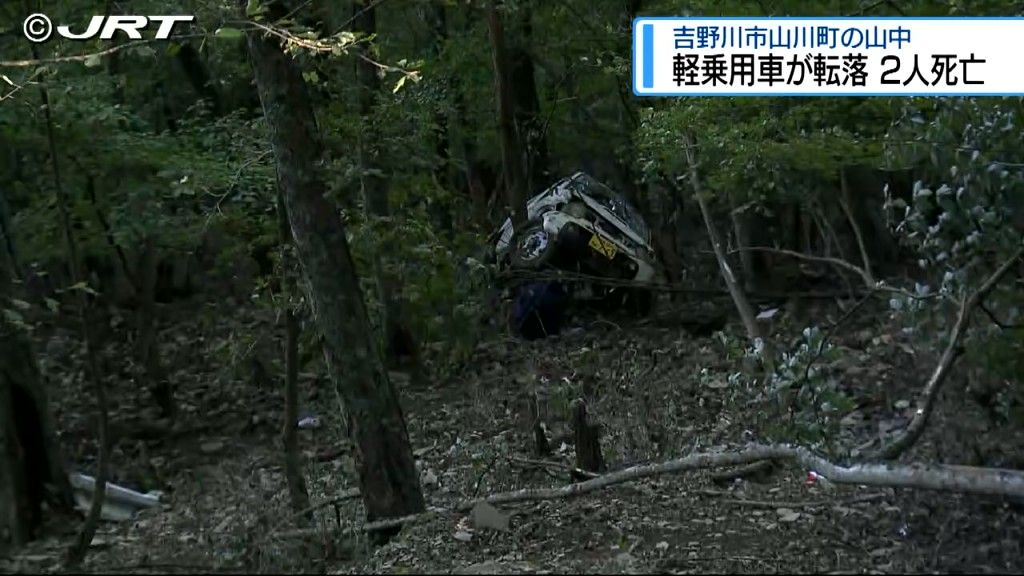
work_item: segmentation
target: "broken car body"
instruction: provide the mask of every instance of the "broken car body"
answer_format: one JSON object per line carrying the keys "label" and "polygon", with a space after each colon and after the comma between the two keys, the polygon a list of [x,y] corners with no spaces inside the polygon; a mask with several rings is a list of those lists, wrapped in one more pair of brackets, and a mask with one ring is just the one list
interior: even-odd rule
{"label": "broken car body", "polygon": [[654,280],[656,275],[655,254],[652,247],[650,230],[638,211],[619,194],[581,171],[560,180],[527,202],[527,221],[520,233],[515,232],[510,218],[506,220],[498,232],[495,254],[499,268],[539,269],[549,267],[576,273],[596,284],[606,283],[612,286],[643,285]]}

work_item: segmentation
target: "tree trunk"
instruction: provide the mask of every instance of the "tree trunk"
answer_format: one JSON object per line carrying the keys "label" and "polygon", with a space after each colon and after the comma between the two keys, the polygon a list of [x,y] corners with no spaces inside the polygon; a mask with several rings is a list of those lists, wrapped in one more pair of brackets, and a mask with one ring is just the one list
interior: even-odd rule
{"label": "tree trunk", "polygon": [[[97,467],[95,478],[95,493],[88,514],[71,546],[67,550],[63,568],[73,571],[84,560],[98,525],[105,497],[110,455],[109,438],[109,410],[105,383],[99,367],[98,354],[98,343],[94,334],[89,302],[85,292],[79,289],[73,292],[77,301],[82,337],[86,346],[87,376],[91,383],[96,397],[98,414]],[[54,124],[48,91],[45,87],[40,87],[40,98],[43,106],[46,134],[60,223],[64,237],[69,276],[73,285],[78,285],[81,279],[81,264],[71,216],[71,209],[63,186],[57,150]],[[34,43],[31,47],[34,59],[39,59],[39,50]]]}
{"label": "tree trunk", "polygon": [[[96,191],[96,177],[91,174],[86,174],[86,192],[97,221],[103,231],[106,242],[111,251],[116,258],[117,273],[131,290],[133,298],[138,298],[140,287],[140,283],[130,267],[125,252],[115,239],[113,231],[99,203]],[[83,167],[79,165],[78,169],[84,171]]]}
{"label": "tree trunk", "polygon": [[[682,282],[683,261],[676,246],[680,228],[681,212],[679,195],[673,182],[666,179],[659,179],[647,187],[649,199],[646,204],[649,209],[650,223],[657,256],[663,267],[668,283],[675,286]],[[683,294],[674,290],[669,297],[674,301],[678,301]]]}
{"label": "tree trunk", "polygon": [[870,258],[862,231],[853,213],[850,199],[847,175],[845,170],[840,170],[840,183],[841,191],[840,200],[840,205],[854,233],[861,256],[863,268],[868,282],[874,285],[874,276],[872,271]]}
{"label": "tree trunk", "polygon": [[[434,112],[434,145],[436,160],[433,174],[436,185],[447,193],[453,192],[457,186],[452,160],[452,115],[451,96],[454,86],[451,74],[446,74],[441,80],[444,99]],[[428,8],[425,20],[431,23],[434,34],[433,46],[435,59],[440,63],[448,38],[448,16],[445,2],[435,0]],[[454,204],[447,202],[430,202],[428,206],[434,225],[449,240],[453,240],[456,228]]]}
{"label": "tree trunk", "polygon": [[322,334],[328,372],[347,417],[348,433],[354,445],[360,488],[369,521],[421,512],[425,506],[399,399],[385,369],[370,324],[343,224],[335,206],[325,196],[327,190],[322,170],[322,144],[300,67],[284,52],[278,42],[259,31],[248,30],[247,41],[257,87],[268,126],[292,234],[306,279],[314,318]]}
{"label": "tree trunk", "polygon": [[[445,102],[434,112],[434,141],[436,160],[434,171],[434,178],[440,186],[447,188],[453,187],[451,163],[450,104],[450,97],[453,85],[451,75],[446,75],[440,80],[445,96]],[[441,0],[433,0],[421,11],[421,17],[429,23],[433,32],[433,57],[439,60],[443,57],[443,53],[448,39],[448,20],[446,3]]]}
{"label": "tree trunk", "polygon": [[695,197],[700,208],[719,267],[721,273],[740,316],[746,329],[748,338],[753,341],[760,337],[760,331],[752,308],[743,289],[740,285],[728,263],[718,230],[715,225],[702,188],[697,169],[697,164],[695,155],[696,139],[691,135],[687,135],[685,145],[685,152],[689,168],[689,174]]}
{"label": "tree trunk", "polygon": [[[360,181],[367,220],[371,226],[387,226],[391,213],[388,195],[388,184],[378,160],[379,152],[374,144],[378,139],[373,118],[374,110],[380,90],[380,80],[376,66],[366,58],[373,58],[366,43],[357,48],[361,57],[356,59],[359,84],[359,110],[363,125],[359,132],[358,151],[360,170]],[[402,302],[402,286],[399,279],[387,271],[383,255],[392,254],[396,251],[386,233],[375,237],[384,238],[373,255],[373,270],[381,312],[380,326],[384,336],[385,357],[390,368],[402,366],[403,360],[408,359],[412,368],[414,382],[421,383],[423,379],[418,344],[409,327],[405,325]],[[357,0],[353,5],[354,30],[370,37],[376,33],[376,10],[371,0]]]}
{"label": "tree trunk", "polygon": [[[453,113],[449,127],[449,134],[455,129],[458,135],[458,145],[465,168],[465,184],[471,207],[472,220],[476,227],[489,233],[492,223],[490,219],[488,207],[490,195],[496,190],[486,184],[481,169],[482,163],[478,157],[476,145],[473,135],[467,132],[464,120],[467,116],[466,98],[462,87],[458,83],[458,78],[454,78],[452,83]],[[467,19],[466,27],[463,33],[470,34],[471,20]]]}
{"label": "tree trunk", "polygon": [[587,472],[600,473],[606,471],[600,444],[600,426],[590,422],[586,403],[581,397],[571,402],[572,423],[574,438],[576,462],[576,467]]}
{"label": "tree trunk", "polygon": [[288,247],[292,238],[283,195],[278,185],[277,202],[277,214],[281,246],[280,251],[281,256],[280,267],[282,291],[285,304],[285,326],[286,330],[285,353],[284,420],[282,430],[282,442],[284,451],[285,471],[292,507],[296,514],[305,513],[306,522],[313,522],[313,514],[310,508],[308,492],[302,470],[297,432],[298,414],[298,379],[299,365],[298,350],[300,331],[299,319],[292,303],[297,287],[293,279]]}
{"label": "tree trunk", "polygon": [[[41,521],[42,501],[47,500],[56,507],[70,510],[72,504],[72,492],[63,463],[46,395],[29,341],[19,328],[7,320],[2,311],[12,293],[13,268],[9,259],[0,252],[0,553],[6,545],[20,545],[30,540]],[[46,485],[52,486],[52,494],[47,493]]]}
{"label": "tree trunk", "polygon": [[522,143],[516,129],[514,114],[515,103],[512,91],[509,61],[506,50],[503,24],[495,4],[498,0],[491,0],[488,9],[488,24],[491,41],[499,127],[501,139],[502,159],[506,197],[508,203],[514,230],[520,230],[522,224],[526,222],[527,183],[523,162]]}
{"label": "tree trunk", "polygon": [[[829,221],[829,216],[817,201],[811,209],[815,216],[823,238],[822,240],[824,247],[824,255],[827,259],[832,257],[830,246],[834,246],[840,260],[847,261],[844,248],[840,239]],[[853,285],[846,274],[840,274],[841,279],[846,289],[853,298],[854,290]]]}
{"label": "tree trunk", "polygon": [[733,194],[728,194],[730,209],[730,215],[733,226],[737,248],[740,252],[740,257],[743,273],[744,289],[748,291],[752,291],[756,289],[756,279],[752,254],[744,249],[750,246],[750,237],[746,214],[739,211]]}
{"label": "tree trunk", "polygon": [[23,272],[22,272],[11,225],[11,217],[10,208],[6,199],[6,195],[4,190],[0,187],[0,241],[4,254],[0,255],[0,258],[8,258],[10,266],[11,274],[16,278],[23,278]]}
{"label": "tree trunk", "polygon": [[[0,512],[0,550],[6,544],[21,545],[31,540],[42,521],[42,503],[47,500],[52,504],[56,503],[67,509],[71,508],[71,491],[66,472],[63,467],[48,405],[28,340],[17,327],[9,322],[0,320]],[[49,498],[45,487],[48,484],[55,488],[56,500]]]}
{"label": "tree trunk", "polygon": [[540,107],[533,60],[529,50],[532,44],[532,13],[530,1],[519,4],[519,33],[512,36],[512,40],[509,52],[509,73],[510,87],[513,93],[515,130],[518,135],[527,167],[525,171],[526,181],[525,188],[528,195],[546,187],[548,183],[548,155],[546,134],[540,118]]}
{"label": "tree trunk", "polygon": [[214,117],[220,117],[223,113],[221,99],[205,63],[202,60],[200,52],[187,42],[183,42],[177,54],[177,58],[189,82],[200,97],[208,102],[210,110]]}
{"label": "tree trunk", "polygon": [[140,375],[164,418],[173,418],[176,414],[176,406],[174,401],[173,388],[168,380],[160,358],[157,344],[158,328],[158,320],[156,316],[156,291],[159,256],[153,237],[147,237],[143,240],[142,253],[139,264],[140,284],[137,292],[139,299],[139,307],[137,315],[137,328],[136,357],[139,365]]}

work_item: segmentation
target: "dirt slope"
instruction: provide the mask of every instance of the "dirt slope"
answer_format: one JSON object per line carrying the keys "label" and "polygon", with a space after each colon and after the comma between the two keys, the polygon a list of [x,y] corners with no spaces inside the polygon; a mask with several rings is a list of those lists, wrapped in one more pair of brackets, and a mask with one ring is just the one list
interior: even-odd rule
{"label": "dirt slope", "polygon": [[[199,323],[181,323],[163,333],[183,401],[183,418],[170,435],[147,436],[146,395],[124,377],[111,378],[118,393],[116,420],[122,429],[115,453],[114,481],[142,490],[165,490],[165,506],[142,513],[136,521],[102,526],[85,569],[90,571],[181,572],[313,571],[335,573],[383,572],[537,573],[962,572],[1019,572],[1024,569],[1024,506],[997,499],[850,487],[829,491],[805,483],[804,470],[779,470],[765,476],[716,484],[708,471],[625,484],[569,500],[525,503],[501,508],[511,516],[509,531],[468,530],[464,514],[441,514],[407,528],[388,545],[372,549],[363,537],[330,538],[327,531],[359,525],[362,512],[358,500],[328,501],[354,484],[334,399],[312,364],[303,380],[306,412],[321,416],[322,427],[302,432],[312,501],[326,503],[315,512],[322,534],[302,540],[284,534],[298,527],[289,512],[279,447],[280,392],[274,379],[253,378],[243,351],[273,357],[279,349],[270,320],[250,312],[199,342]],[[416,390],[399,380],[411,434],[429,504],[445,509],[461,499],[525,487],[549,487],[569,483],[573,455],[566,411],[573,398],[584,397],[603,430],[604,457],[610,469],[675,457],[714,446],[735,445],[764,434],[752,395],[727,379],[736,369],[718,337],[688,333],[684,308],[641,323],[627,318],[582,319],[560,337],[536,342],[514,342],[497,335],[479,345],[473,359],[451,380]],[[853,446],[902,421],[893,404],[910,396],[931,356],[899,346],[899,338],[868,321],[845,328],[835,341],[847,350],[847,361],[831,367],[860,406],[841,426],[842,443]],[[969,398],[948,393],[931,432],[909,458],[1011,465],[1007,455],[1022,445],[1019,434],[994,440]],[[91,403],[84,395],[77,360],[60,363],[54,347],[43,364],[54,385],[58,416],[72,457],[87,472],[92,452]],[[53,571],[60,547],[77,523],[55,520],[46,537],[0,565],[3,570]],[[542,465],[533,453],[529,402],[536,402],[555,451]],[[239,334],[266,334],[264,341],[244,341]],[[1003,451],[979,453],[982,445],[1002,444]]]}

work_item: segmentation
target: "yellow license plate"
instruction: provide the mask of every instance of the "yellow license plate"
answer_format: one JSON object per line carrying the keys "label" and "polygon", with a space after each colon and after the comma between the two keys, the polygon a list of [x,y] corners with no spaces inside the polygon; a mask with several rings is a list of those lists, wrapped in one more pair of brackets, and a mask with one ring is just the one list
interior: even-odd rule
{"label": "yellow license plate", "polygon": [[592,248],[599,253],[600,253],[610,259],[614,259],[617,252],[617,246],[612,242],[601,237],[594,233],[588,244]]}

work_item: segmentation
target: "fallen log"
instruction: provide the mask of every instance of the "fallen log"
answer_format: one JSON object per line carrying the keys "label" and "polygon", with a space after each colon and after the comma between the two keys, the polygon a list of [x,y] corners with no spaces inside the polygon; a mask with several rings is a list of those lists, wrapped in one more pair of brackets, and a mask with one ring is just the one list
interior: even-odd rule
{"label": "fallen log", "polygon": [[[1024,471],[976,467],[940,465],[932,466],[922,465],[858,464],[847,467],[838,466],[812,453],[807,448],[784,445],[759,445],[755,444],[736,452],[701,453],[657,464],[640,465],[604,475],[590,480],[550,489],[527,489],[491,495],[485,499],[488,503],[497,504],[532,500],[549,500],[579,495],[620,483],[667,474],[700,469],[742,465],[761,460],[791,461],[835,484],[846,484],[910,488],[973,494],[996,495],[1024,498]],[[459,505],[459,510],[472,508],[473,501]]]}
{"label": "fallen log", "polygon": [[[567,498],[589,493],[618,484],[668,474],[702,469],[745,465],[762,460],[788,461],[809,472],[820,481],[831,483],[931,490],[969,494],[1001,496],[1024,499],[1024,471],[966,466],[940,465],[855,464],[847,467],[836,465],[800,446],[752,444],[738,451],[699,453],[661,463],[634,466],[584,481],[554,488],[528,489],[493,494],[484,498],[464,500],[450,509],[436,508],[424,513],[379,521],[338,531],[339,536],[387,529],[413,522],[418,522],[434,515],[468,511],[477,503],[483,501],[493,505]],[[322,533],[317,529],[303,529],[276,534],[281,538],[307,537]]]}

